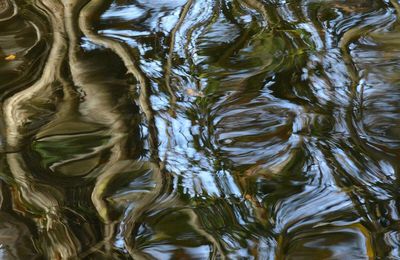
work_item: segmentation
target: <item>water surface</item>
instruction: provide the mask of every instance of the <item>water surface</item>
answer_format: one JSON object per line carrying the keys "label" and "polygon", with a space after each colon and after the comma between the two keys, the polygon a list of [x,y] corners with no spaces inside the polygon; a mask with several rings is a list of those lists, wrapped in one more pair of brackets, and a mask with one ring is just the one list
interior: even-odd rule
{"label": "water surface", "polygon": [[400,184],[398,178],[400,170],[400,3],[396,0],[49,0],[0,0],[0,258],[5,259],[400,259]]}

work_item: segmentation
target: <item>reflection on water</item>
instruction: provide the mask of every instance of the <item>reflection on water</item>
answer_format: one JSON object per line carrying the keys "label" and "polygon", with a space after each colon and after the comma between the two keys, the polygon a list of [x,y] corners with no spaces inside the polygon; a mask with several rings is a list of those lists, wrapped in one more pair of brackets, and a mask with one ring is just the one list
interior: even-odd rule
{"label": "reflection on water", "polygon": [[400,165],[400,5],[399,0],[302,0],[178,0],[0,0],[0,92],[1,108],[0,135],[0,255],[2,259],[259,259],[400,259],[399,181]]}

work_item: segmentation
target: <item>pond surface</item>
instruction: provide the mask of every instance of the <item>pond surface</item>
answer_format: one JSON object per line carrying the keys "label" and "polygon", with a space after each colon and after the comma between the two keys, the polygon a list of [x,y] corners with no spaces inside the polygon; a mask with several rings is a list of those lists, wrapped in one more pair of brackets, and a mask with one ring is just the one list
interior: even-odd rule
{"label": "pond surface", "polygon": [[400,3],[395,0],[101,0],[0,0],[0,259],[400,259]]}

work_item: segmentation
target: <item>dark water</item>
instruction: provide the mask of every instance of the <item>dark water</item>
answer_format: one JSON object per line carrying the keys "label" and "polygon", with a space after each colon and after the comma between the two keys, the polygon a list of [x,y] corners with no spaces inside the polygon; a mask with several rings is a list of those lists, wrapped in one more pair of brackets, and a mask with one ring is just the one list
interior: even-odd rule
{"label": "dark water", "polygon": [[0,98],[1,102],[0,139],[0,259],[400,259],[400,3],[396,0],[66,0],[0,0]]}

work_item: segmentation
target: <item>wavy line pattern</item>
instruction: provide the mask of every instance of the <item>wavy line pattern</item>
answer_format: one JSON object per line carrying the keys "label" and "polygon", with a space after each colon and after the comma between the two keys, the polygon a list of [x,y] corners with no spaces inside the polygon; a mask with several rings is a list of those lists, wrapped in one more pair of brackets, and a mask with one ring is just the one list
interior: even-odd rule
{"label": "wavy line pattern", "polygon": [[397,0],[242,0],[0,0],[0,255],[2,259],[337,259],[400,259],[399,181],[400,163],[400,4]]}

